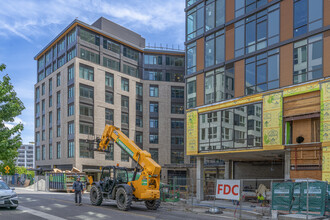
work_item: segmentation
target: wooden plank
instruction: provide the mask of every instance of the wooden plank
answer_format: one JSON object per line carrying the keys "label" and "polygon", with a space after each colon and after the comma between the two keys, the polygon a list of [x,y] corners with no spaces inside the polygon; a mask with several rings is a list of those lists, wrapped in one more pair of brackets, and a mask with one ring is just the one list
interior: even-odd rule
{"label": "wooden plank", "polygon": [[287,110],[301,108],[307,107],[311,105],[317,105],[320,110],[320,97],[312,97],[302,100],[298,100],[292,101],[285,103],[284,104],[284,110]]}
{"label": "wooden plank", "polygon": [[291,101],[300,100],[307,98],[315,97],[316,96],[320,97],[320,91],[315,91],[307,93],[286,97],[284,97],[283,103],[286,103]]}
{"label": "wooden plank", "polygon": [[308,114],[321,112],[320,111],[320,107],[318,106],[309,106],[307,107],[306,107],[298,109],[293,109],[285,111],[284,112],[284,117],[288,117],[298,115]]}
{"label": "wooden plank", "polygon": [[303,178],[310,178],[320,180],[322,179],[322,171],[320,170],[291,170],[290,172],[290,176],[292,179]]}

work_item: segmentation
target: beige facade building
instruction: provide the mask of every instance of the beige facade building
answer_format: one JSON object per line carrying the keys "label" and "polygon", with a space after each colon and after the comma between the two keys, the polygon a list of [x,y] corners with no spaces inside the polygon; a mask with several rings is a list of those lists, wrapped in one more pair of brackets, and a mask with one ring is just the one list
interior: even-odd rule
{"label": "beige facade building", "polygon": [[185,166],[190,160],[184,152],[184,52],[166,49],[145,49],[145,39],[139,35],[104,18],[100,18],[94,24],[88,25],[76,19],[34,58],[38,61],[38,81],[35,85],[35,125],[36,167],[45,168],[51,168],[55,167],[65,170],[75,167],[97,178],[97,174],[102,166],[118,164],[125,167],[135,166],[130,157],[116,145],[110,148],[109,152],[98,152],[92,150],[97,147],[92,141],[102,135],[105,124],[112,124],[118,127],[142,148],[150,152],[153,158],[164,167],[162,171],[162,177],[166,181],[168,177],[189,175]]}

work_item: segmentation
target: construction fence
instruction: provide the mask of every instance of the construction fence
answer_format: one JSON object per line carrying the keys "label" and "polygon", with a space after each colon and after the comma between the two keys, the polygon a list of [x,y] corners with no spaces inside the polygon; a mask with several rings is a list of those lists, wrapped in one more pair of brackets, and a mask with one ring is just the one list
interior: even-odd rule
{"label": "construction fence", "polygon": [[293,179],[289,180],[279,179],[240,179],[240,196],[239,200],[225,200],[216,198],[217,190],[217,179],[204,179],[200,181],[203,188],[203,199],[199,202],[196,191],[197,180],[190,178],[174,178],[168,180],[168,184],[161,184],[161,200],[164,202],[171,202],[182,203],[188,209],[193,209],[198,207],[209,208],[216,208],[233,214],[233,218],[239,218],[243,215],[253,213],[258,216],[276,216],[280,214],[302,214],[308,216],[330,216],[330,187],[327,182],[308,179]]}

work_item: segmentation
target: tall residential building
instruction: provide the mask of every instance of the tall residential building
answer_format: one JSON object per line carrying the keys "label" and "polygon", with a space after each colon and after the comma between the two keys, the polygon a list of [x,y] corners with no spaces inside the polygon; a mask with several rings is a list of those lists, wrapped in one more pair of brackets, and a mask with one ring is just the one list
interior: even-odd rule
{"label": "tall residential building", "polygon": [[34,57],[38,64],[37,79],[35,86],[35,131],[36,163],[37,167],[51,168],[55,167],[66,170],[76,167],[97,179],[101,166],[118,165],[132,168],[133,164],[129,156],[116,145],[111,144],[111,151],[106,153],[95,152],[91,150],[94,145],[86,141],[101,137],[105,124],[111,124],[118,127],[141,148],[150,152],[154,160],[168,168],[162,169],[162,178],[187,172],[182,167],[176,168],[178,164],[184,164],[189,162],[189,157],[184,156],[184,70],[185,56],[184,51],[165,49],[153,49],[145,47],[145,39],[138,34],[102,17],[91,25],[75,20],[68,26],[53,40]]}
{"label": "tall residential building", "polygon": [[16,162],[16,166],[24,167],[29,168],[35,168],[35,156],[34,145],[30,144],[23,144],[18,150],[18,156]]}
{"label": "tall residential building", "polygon": [[[327,149],[330,143],[329,125],[330,105],[330,66],[328,60],[330,56],[330,16],[328,12],[330,2],[325,0],[186,0],[186,77],[186,148],[187,154],[197,156],[197,180],[203,179],[203,160],[211,158],[225,161],[224,178],[230,179],[235,178],[249,179],[258,178],[310,178],[330,181],[329,155]],[[203,198],[202,189],[203,183],[199,181],[197,190],[199,198]]]}

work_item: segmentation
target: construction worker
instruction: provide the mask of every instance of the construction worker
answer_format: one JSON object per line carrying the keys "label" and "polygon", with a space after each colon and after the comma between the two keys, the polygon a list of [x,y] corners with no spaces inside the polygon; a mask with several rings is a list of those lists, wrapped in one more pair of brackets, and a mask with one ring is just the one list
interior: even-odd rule
{"label": "construction worker", "polygon": [[260,192],[257,198],[258,199],[258,203],[261,202],[261,206],[264,207],[265,205],[265,198],[264,197]]}
{"label": "construction worker", "polygon": [[83,192],[84,194],[84,190],[83,185],[80,181],[80,176],[78,176],[72,187],[75,194],[75,202],[76,206],[79,205],[80,207],[81,203],[81,197]]}

